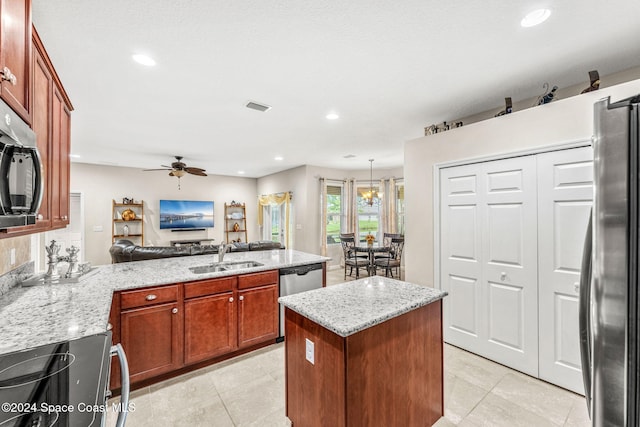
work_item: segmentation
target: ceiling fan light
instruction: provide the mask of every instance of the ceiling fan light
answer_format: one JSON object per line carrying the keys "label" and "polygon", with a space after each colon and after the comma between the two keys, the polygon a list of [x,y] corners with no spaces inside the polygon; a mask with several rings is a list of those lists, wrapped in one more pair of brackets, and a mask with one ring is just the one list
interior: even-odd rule
{"label": "ceiling fan light", "polygon": [[179,178],[185,175],[185,171],[181,170],[175,170],[171,173],[173,173],[173,175]]}

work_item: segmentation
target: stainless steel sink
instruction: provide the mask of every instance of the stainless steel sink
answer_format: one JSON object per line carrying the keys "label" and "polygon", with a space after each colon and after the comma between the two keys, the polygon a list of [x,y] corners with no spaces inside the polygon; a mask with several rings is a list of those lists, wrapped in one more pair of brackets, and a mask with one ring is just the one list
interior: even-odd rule
{"label": "stainless steel sink", "polygon": [[197,274],[203,274],[208,273],[242,269],[256,267],[264,265],[255,261],[231,261],[227,262],[218,262],[202,266],[190,267],[189,270]]}

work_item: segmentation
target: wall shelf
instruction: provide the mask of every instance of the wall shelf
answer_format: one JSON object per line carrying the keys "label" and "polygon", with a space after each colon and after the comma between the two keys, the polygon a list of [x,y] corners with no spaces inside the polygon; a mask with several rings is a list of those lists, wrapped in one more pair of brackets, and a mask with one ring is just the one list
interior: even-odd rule
{"label": "wall shelf", "polygon": [[[144,246],[144,202],[136,203],[119,203],[112,199],[112,244],[119,239],[128,239],[141,246]],[[128,209],[135,213],[135,218],[124,220],[122,214]],[[127,233],[125,233],[125,229],[129,229]]]}
{"label": "wall shelf", "polygon": [[[246,209],[245,204],[229,204],[225,203],[224,221],[225,237],[226,242],[242,242],[246,243],[248,240],[247,234],[246,213]],[[234,227],[237,223],[237,228]]]}

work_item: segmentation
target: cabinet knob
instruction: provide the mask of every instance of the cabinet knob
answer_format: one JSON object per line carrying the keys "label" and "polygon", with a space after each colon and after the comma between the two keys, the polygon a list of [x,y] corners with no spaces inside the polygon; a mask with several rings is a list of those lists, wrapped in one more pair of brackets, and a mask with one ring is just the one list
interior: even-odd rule
{"label": "cabinet knob", "polygon": [[1,72],[0,73],[1,79],[9,82],[13,85],[17,85],[17,80],[16,76],[12,74],[11,70],[7,67],[5,66]]}
{"label": "cabinet knob", "polygon": [[150,294],[145,297],[145,299],[148,301],[152,301],[156,299],[158,297],[154,294]]}
{"label": "cabinet knob", "polygon": [[579,293],[580,289],[580,284],[579,282],[575,282],[574,285],[574,291],[577,293]]}
{"label": "cabinet knob", "polygon": [[38,214],[37,217],[38,220],[43,220],[44,218],[45,217],[41,214]]}
{"label": "cabinet knob", "polygon": [[507,275],[506,272],[501,272],[500,279],[501,280],[503,281],[506,280]]}
{"label": "cabinet knob", "polygon": [[233,302],[234,300],[233,296],[232,298],[231,296],[229,299],[229,302]]}
{"label": "cabinet knob", "polygon": [[244,296],[239,296],[239,300],[242,301],[244,300]]}
{"label": "cabinet knob", "polygon": [[106,330],[107,329],[109,331],[113,329],[113,325],[110,323],[108,323],[107,326]]}
{"label": "cabinet knob", "polygon": [[172,311],[173,314],[177,314],[178,312],[178,308],[173,308]]}
{"label": "cabinet knob", "polygon": [[63,215],[65,216],[62,216],[63,221],[64,220],[68,220],[68,216],[67,215]]}

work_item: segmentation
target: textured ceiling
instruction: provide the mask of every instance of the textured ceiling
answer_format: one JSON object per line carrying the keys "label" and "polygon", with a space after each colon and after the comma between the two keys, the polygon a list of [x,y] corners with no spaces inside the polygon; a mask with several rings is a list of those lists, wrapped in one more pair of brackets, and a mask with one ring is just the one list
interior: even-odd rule
{"label": "textured ceiling", "polygon": [[[588,81],[587,72],[596,68],[602,76],[640,65],[640,0],[596,1],[592,0],[520,1],[404,0],[299,1],[285,0],[109,0],[33,0],[33,19],[75,108],[72,119],[72,150],[82,162],[148,168],[171,163],[173,155],[182,155],[189,166],[201,167],[214,174],[233,175],[243,169],[248,177],[258,177],[304,164],[345,169],[368,169],[368,158],[375,158],[374,168],[402,166],[404,141],[422,136],[424,126],[503,106],[505,95],[516,101],[539,95],[544,81],[564,87]],[[537,27],[523,29],[518,23],[527,12],[544,6],[553,10],[549,20]],[[152,69],[131,61],[133,53],[147,53],[158,62]],[[269,104],[274,108],[264,114],[244,107],[248,100]],[[329,122],[324,116],[334,110],[341,119]]]}

